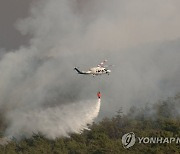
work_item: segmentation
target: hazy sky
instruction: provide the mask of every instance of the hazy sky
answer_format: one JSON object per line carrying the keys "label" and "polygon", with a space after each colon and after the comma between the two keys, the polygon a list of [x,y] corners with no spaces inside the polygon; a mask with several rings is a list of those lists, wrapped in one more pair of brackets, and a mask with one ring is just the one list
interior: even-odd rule
{"label": "hazy sky", "polygon": [[[102,100],[100,114],[99,118],[112,115],[122,106],[124,111],[133,105],[138,106],[164,99],[169,96],[173,96],[180,91],[180,19],[180,0],[153,0],[149,1],[139,0],[79,0],[37,0],[31,5],[19,0],[16,4],[9,2],[13,7],[7,4],[3,6],[4,11],[0,14],[4,24],[1,28],[2,34],[0,37],[1,43],[0,48],[6,48],[7,54],[3,54],[0,61],[0,102],[1,110],[6,111],[4,115],[10,123],[8,134],[14,134],[13,130],[19,131],[25,127],[27,118],[21,123],[16,123],[17,119],[27,113],[31,116],[31,113],[50,108],[54,109],[55,106],[68,105],[79,102],[85,102],[96,98],[97,91],[102,91]],[[96,65],[104,59],[108,59],[109,63],[116,65],[112,69],[111,75],[95,77],[77,75],[72,67],[77,66],[81,69],[87,69],[92,66]],[[19,33],[15,30],[13,24],[21,32]],[[20,33],[26,36],[26,39],[20,36]],[[29,12],[27,16],[27,9],[29,5]],[[45,127],[48,123],[41,124]],[[47,120],[52,119],[47,116]],[[10,18],[13,13],[13,19]],[[79,110],[82,110],[80,105]]]}
{"label": "hazy sky", "polygon": [[30,3],[34,0],[1,0],[0,3],[0,47],[2,48],[11,49],[18,48],[20,45],[25,44],[28,42],[28,37],[26,36],[22,36],[19,31],[15,28],[15,23],[16,23],[18,19],[26,17],[28,14]]}

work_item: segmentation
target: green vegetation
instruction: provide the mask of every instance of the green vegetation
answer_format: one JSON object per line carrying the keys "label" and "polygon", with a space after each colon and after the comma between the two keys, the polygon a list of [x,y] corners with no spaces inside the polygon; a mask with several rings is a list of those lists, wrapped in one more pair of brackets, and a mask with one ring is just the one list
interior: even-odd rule
{"label": "green vegetation", "polygon": [[95,154],[114,154],[127,153],[125,154],[134,153],[161,154],[165,154],[180,153],[180,144],[173,143],[169,144],[141,144],[137,143],[132,147],[128,149],[124,149],[122,145],[121,139],[124,134],[130,132],[134,132],[136,136],[153,137],[180,137],[180,98],[177,94],[177,96],[173,98],[169,98],[164,101],[160,101],[151,106],[147,105],[143,108],[132,107],[127,114],[124,115],[120,109],[113,118],[104,118],[100,123],[94,123],[91,127],[91,131],[85,131],[81,134],[71,134],[69,138],[59,138],[55,140],[50,140],[45,138],[40,134],[36,134],[29,139],[24,139],[18,142],[14,140],[5,146],[0,146],[0,153],[15,154],[15,153],[22,154],[41,154],[39,153],[48,154],[86,154],[90,153]]}

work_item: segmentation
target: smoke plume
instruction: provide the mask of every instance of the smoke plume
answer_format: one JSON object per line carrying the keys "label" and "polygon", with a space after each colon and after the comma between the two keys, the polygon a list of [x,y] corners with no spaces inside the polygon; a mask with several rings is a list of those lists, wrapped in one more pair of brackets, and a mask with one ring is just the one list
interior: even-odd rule
{"label": "smoke plume", "polygon": [[[180,91],[180,65],[179,61],[180,57],[180,33],[179,29],[180,25],[180,14],[179,10],[180,2],[177,0],[172,1],[166,0],[154,0],[146,2],[142,0],[133,1],[117,0],[50,0],[39,0],[33,2],[27,18],[18,20],[16,24],[17,29],[24,35],[32,36],[28,46],[21,46],[18,50],[4,51],[0,59],[0,109],[7,126],[5,133],[8,136],[20,136],[20,134],[31,137],[31,133],[42,132],[49,138],[54,138],[60,136],[67,136],[69,132],[77,132],[81,129],[95,117],[93,112],[98,111],[96,105],[89,105],[86,100],[91,100],[98,91],[102,91],[103,97],[102,111],[99,117],[110,116],[121,107],[125,110],[129,108],[132,104],[136,106],[149,102],[153,102],[159,99],[174,95]],[[81,68],[79,69],[85,70],[100,63],[103,59],[108,59],[109,63],[115,65],[110,76],[102,76],[94,78],[90,76],[79,76],[72,70],[76,66]],[[84,114],[92,112],[87,119]]]}

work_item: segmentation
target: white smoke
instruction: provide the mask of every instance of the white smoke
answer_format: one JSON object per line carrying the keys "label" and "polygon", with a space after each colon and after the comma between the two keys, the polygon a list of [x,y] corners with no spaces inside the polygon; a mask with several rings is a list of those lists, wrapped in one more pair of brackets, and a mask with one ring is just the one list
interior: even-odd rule
{"label": "white smoke", "polygon": [[[61,107],[66,105],[67,110],[66,115],[75,115],[82,112],[81,105],[78,105],[82,100],[90,100],[96,92],[102,90],[104,97],[102,108],[102,114],[106,116],[112,114],[121,107],[128,108],[131,104],[139,105],[148,102],[154,101],[160,98],[175,94],[180,91],[180,60],[179,43],[180,33],[179,29],[180,25],[179,1],[159,0],[158,2],[154,0],[146,2],[142,0],[133,1],[117,0],[50,0],[38,0],[33,3],[28,17],[17,22],[17,27],[22,34],[28,34],[32,36],[28,47],[21,46],[18,50],[4,53],[0,61],[0,109],[7,124],[6,135],[8,136],[24,134],[30,136],[32,132],[42,131],[47,137],[53,138],[57,135],[61,134],[66,135],[71,131],[79,132],[79,130],[85,122],[81,123],[81,119],[76,121],[73,125],[74,129],[66,124],[70,120],[69,116],[62,117],[60,120],[65,120],[61,124],[61,131],[57,132],[57,128],[60,124],[56,121],[58,114],[63,115],[64,111]],[[92,66],[96,65],[106,57],[111,63],[115,65],[110,76],[103,76],[95,78],[87,76],[78,76],[73,70],[73,66],[79,66],[83,69],[87,69]],[[78,106],[75,111],[72,104],[75,104]],[[44,127],[39,126],[44,121]]]}
{"label": "white smoke", "polygon": [[[87,100],[91,97],[87,95],[84,97],[81,93],[87,87],[88,83],[74,72],[72,64],[75,60],[69,60],[67,48],[67,43],[64,47],[64,40],[66,37],[75,35],[77,34],[71,34],[70,30],[73,24],[76,30],[71,33],[77,33],[78,25],[76,28],[76,19],[71,18],[73,15],[66,1],[61,1],[61,9],[57,8],[58,12],[54,11],[55,3],[49,3],[49,1],[38,1],[41,3],[36,6],[32,7],[32,15],[28,18],[21,21],[19,25],[21,32],[28,32],[33,34],[29,47],[20,47],[20,49],[16,51],[10,51],[4,55],[0,62],[0,72],[1,76],[0,81],[0,111],[1,111],[7,127],[5,131],[5,136],[14,136],[19,139],[23,136],[29,137],[34,133],[40,132],[49,138],[55,138],[61,136],[66,136],[70,133],[76,132],[77,133],[87,128],[87,124],[91,124],[93,120],[97,115],[99,111],[100,103],[93,104],[82,100]],[[43,6],[40,10],[37,8]],[[55,27],[57,31],[53,31]],[[69,38],[68,41],[73,42]],[[97,93],[94,90],[94,95]],[[48,14],[49,11],[53,13]],[[39,20],[40,17],[43,20]],[[57,24],[53,23],[57,21]],[[66,17],[70,19],[65,19]]]}

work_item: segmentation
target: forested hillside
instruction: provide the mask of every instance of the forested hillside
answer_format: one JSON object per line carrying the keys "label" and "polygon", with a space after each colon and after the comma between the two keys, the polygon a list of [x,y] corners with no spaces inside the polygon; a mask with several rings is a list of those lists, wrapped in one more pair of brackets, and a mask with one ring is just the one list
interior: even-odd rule
{"label": "forested hillside", "polygon": [[[143,107],[132,107],[127,114],[123,114],[123,109],[119,109],[113,118],[104,118],[100,123],[95,123],[90,127],[91,131],[86,130],[81,134],[71,134],[69,138],[59,138],[55,140],[51,140],[47,139],[41,134],[34,134],[33,138],[27,139],[22,139],[20,142],[15,139],[8,144],[0,147],[0,153],[6,153],[11,154],[15,153],[24,154],[38,154],[42,153],[47,154],[68,154],[66,153],[75,154],[84,154],[88,153],[99,154],[109,153],[113,154],[124,153],[128,154],[129,153],[148,153],[146,154],[153,153],[151,154],[158,153],[167,154],[176,153],[176,154],[180,153],[180,144],[173,143],[155,144],[141,144],[137,143],[133,146],[128,149],[126,149],[123,147],[121,139],[124,134],[130,132],[134,132],[137,136],[152,137],[150,136],[163,137],[180,137],[180,98],[177,94],[175,97],[160,101],[151,105],[148,104]],[[4,129],[2,125],[3,121],[1,119],[1,130]]]}

